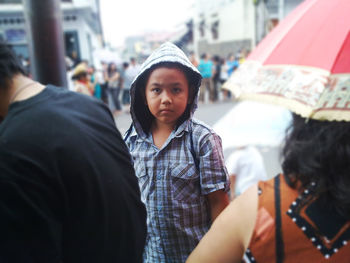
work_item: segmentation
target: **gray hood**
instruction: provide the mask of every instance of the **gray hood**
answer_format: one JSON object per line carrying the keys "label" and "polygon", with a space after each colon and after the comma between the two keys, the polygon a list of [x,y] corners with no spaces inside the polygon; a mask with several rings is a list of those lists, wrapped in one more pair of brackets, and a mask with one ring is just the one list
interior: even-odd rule
{"label": "gray hood", "polygon": [[195,89],[194,92],[195,95],[192,103],[188,105],[182,118],[179,120],[180,124],[191,118],[197,107],[198,96],[199,88],[201,84],[201,75],[197,69],[189,60],[182,50],[170,42],[167,42],[162,45],[152,53],[142,65],[140,72],[136,77],[132,83],[130,91],[131,99],[131,107],[130,109],[132,118],[136,132],[141,136],[147,134],[154,118],[149,111],[147,106],[145,105],[142,91],[145,91],[146,79],[153,68],[158,65],[166,62],[179,64],[187,74],[185,75],[189,77],[190,88]]}

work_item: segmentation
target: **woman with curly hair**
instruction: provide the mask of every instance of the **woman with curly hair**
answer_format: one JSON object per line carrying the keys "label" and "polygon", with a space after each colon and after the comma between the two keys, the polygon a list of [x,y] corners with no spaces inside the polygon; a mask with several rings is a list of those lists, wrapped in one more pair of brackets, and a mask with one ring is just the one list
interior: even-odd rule
{"label": "woman with curly hair", "polygon": [[210,230],[189,257],[187,262],[243,262],[279,262],[349,262],[350,256],[350,138],[350,122],[322,121],[302,118],[294,113],[292,123],[288,131],[282,155],[283,159],[282,167],[283,173],[268,181],[260,183],[252,187],[240,196],[227,207],[215,221]]}

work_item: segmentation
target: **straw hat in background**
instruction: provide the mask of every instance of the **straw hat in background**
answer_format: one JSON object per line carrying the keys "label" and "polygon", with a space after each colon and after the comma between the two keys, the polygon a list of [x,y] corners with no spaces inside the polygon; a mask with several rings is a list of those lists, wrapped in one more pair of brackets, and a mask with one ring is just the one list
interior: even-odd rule
{"label": "straw hat in background", "polygon": [[85,63],[81,63],[79,64],[74,68],[73,72],[72,79],[78,79],[80,76],[85,75],[88,73],[88,68],[86,64]]}

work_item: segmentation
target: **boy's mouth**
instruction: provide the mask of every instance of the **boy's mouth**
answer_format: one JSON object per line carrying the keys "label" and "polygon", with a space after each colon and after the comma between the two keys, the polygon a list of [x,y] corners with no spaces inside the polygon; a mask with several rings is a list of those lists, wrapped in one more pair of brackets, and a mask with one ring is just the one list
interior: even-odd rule
{"label": "boy's mouth", "polygon": [[161,112],[159,113],[170,113],[173,111],[169,109],[163,109],[159,111]]}

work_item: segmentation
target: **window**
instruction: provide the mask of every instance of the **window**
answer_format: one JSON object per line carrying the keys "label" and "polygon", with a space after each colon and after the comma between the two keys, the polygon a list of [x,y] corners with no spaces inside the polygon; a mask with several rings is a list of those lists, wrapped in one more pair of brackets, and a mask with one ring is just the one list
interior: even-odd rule
{"label": "window", "polygon": [[0,0],[0,4],[22,4],[22,0]]}
{"label": "window", "polygon": [[16,17],[12,17],[14,18],[0,18],[0,25],[3,24],[5,25],[10,24],[21,24],[25,23],[25,22],[24,18]]}
{"label": "window", "polygon": [[212,38],[214,39],[218,39],[219,35],[219,21],[216,21],[212,23],[211,28]]}
{"label": "window", "polygon": [[205,36],[205,21],[203,20],[202,19],[199,25],[199,28],[200,36],[203,37]]}

